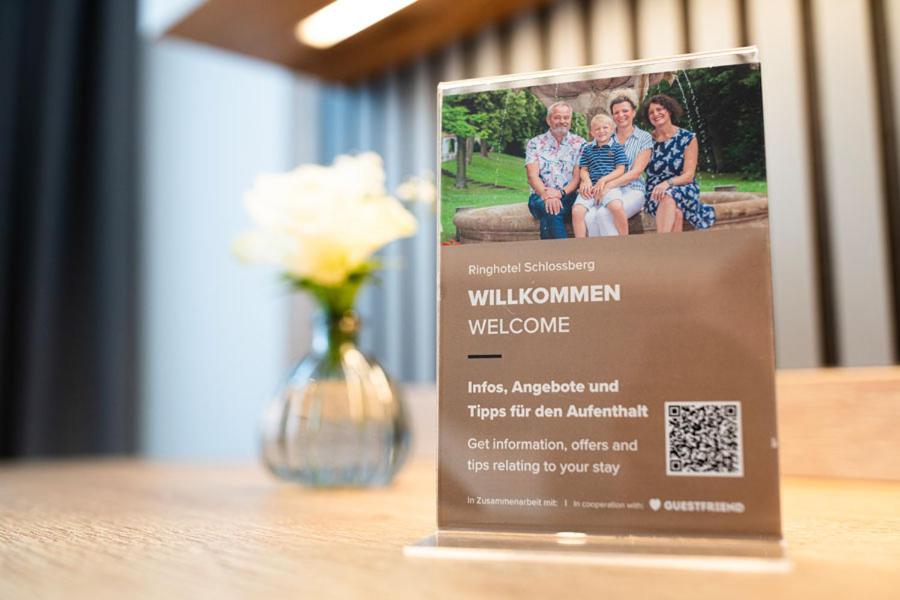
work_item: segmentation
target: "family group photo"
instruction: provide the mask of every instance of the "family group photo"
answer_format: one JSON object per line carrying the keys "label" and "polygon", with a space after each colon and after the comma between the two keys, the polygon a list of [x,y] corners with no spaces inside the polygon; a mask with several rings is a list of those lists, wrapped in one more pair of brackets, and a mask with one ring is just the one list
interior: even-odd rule
{"label": "family group photo", "polygon": [[448,244],[615,236],[768,226],[761,78],[758,64],[743,64],[487,91],[443,97],[441,115],[441,244]]}

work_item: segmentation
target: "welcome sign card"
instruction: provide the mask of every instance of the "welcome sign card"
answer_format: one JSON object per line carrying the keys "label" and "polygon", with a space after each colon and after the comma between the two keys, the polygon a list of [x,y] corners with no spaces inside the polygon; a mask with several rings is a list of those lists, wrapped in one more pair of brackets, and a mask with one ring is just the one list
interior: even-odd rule
{"label": "welcome sign card", "polygon": [[452,83],[440,85],[439,427],[438,522],[440,529],[545,533],[630,534],[781,539],[780,523],[768,210],[760,69],[754,48],[730,52],[690,55],[667,60]]}

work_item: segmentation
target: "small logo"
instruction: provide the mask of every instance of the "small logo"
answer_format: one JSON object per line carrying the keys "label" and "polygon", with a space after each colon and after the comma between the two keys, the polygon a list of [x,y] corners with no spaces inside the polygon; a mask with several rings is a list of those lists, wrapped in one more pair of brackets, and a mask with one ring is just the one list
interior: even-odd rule
{"label": "small logo", "polygon": [[661,500],[658,498],[653,498],[649,500],[649,504],[650,508],[654,511],[658,511],[660,509],[661,505]]}

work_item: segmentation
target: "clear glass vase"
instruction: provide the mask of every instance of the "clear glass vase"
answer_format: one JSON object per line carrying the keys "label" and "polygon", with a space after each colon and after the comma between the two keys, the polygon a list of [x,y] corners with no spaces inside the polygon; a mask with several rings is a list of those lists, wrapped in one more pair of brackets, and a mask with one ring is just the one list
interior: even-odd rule
{"label": "clear glass vase", "polygon": [[410,435],[401,396],[378,363],[362,354],[356,344],[359,321],[352,311],[332,312],[324,310],[315,318],[311,353],[299,362],[263,417],[262,452],[264,463],[277,477],[315,487],[383,485],[389,483],[402,466],[408,454]]}

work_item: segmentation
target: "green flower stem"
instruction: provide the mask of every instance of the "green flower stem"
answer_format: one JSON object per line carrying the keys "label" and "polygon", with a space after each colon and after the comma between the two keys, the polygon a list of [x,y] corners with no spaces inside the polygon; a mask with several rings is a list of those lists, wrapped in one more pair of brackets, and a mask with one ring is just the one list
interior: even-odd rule
{"label": "green flower stem", "polygon": [[358,332],[358,319],[353,309],[359,290],[374,274],[380,265],[377,261],[371,259],[349,274],[343,282],[335,285],[324,285],[307,278],[299,278],[289,275],[285,276],[290,285],[296,289],[308,292],[315,298],[321,309],[327,334],[327,348],[323,350],[327,354],[328,364],[335,368],[340,365],[342,348],[347,343],[355,344]]}

